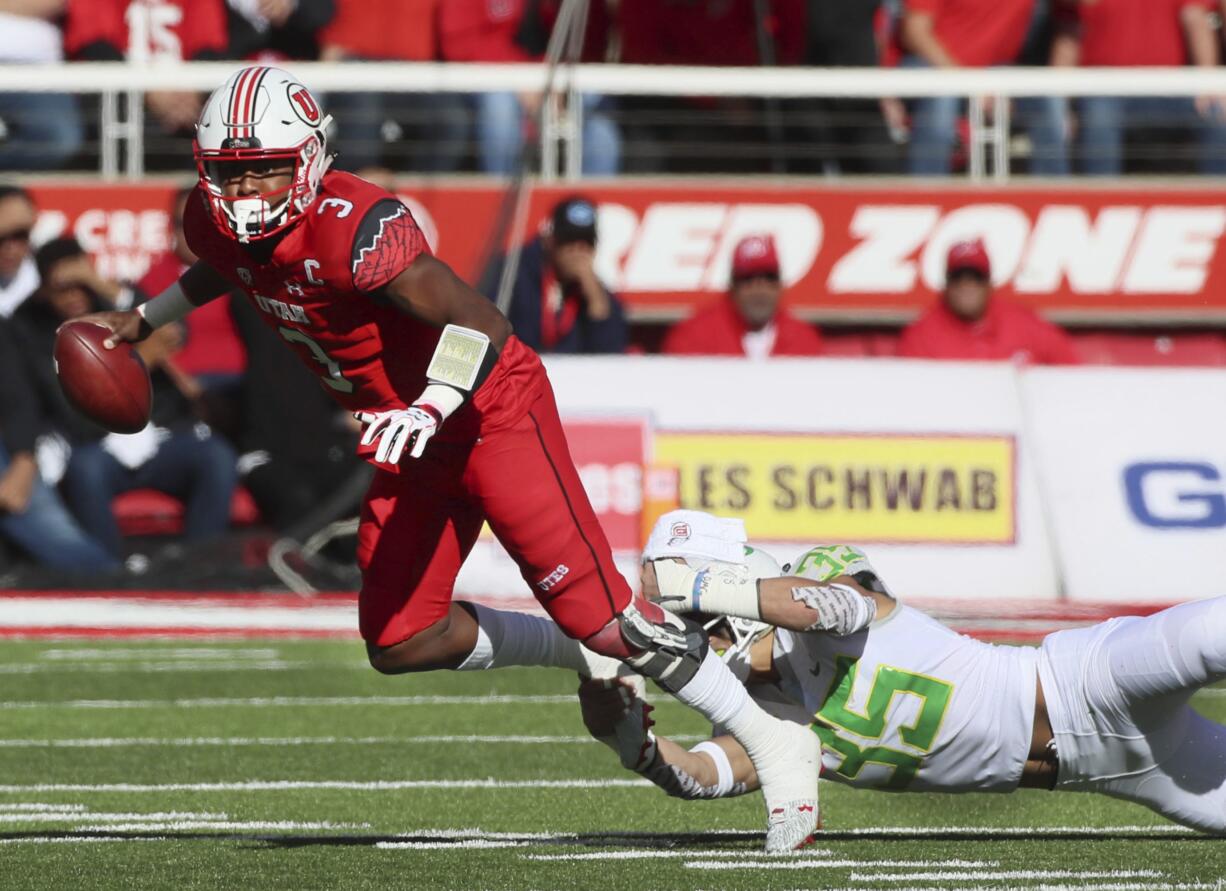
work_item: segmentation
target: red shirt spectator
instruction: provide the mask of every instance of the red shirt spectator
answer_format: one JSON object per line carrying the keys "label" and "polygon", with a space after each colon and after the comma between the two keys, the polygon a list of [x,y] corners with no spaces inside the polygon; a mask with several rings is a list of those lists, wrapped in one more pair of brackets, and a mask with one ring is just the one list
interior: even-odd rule
{"label": "red shirt spectator", "polygon": [[[622,41],[621,62],[641,64],[741,65],[750,66],[762,64],[757,38],[756,12],[754,0],[731,0],[721,3],[695,3],[690,0],[622,0],[619,13]],[[798,64],[803,56],[806,30],[806,0],[775,0],[766,23],[768,32],[774,38],[777,64]]]}
{"label": "red shirt spectator", "polygon": [[[528,0],[447,0],[439,3],[439,45],[441,57],[447,61],[470,62],[533,62],[543,58],[546,42],[560,8],[560,0],[540,0],[534,11]],[[602,61],[609,28],[604,2],[589,3],[583,58],[588,61]],[[530,11],[540,16],[533,29],[524,19]]]}
{"label": "red shirt spectator", "polygon": [[67,55],[72,58],[101,60],[125,58],[138,61],[176,61],[222,57],[228,46],[226,11],[223,0],[69,0],[65,15],[64,44]]}
{"label": "red shirt spectator", "polygon": [[[343,56],[373,60],[430,61],[438,56],[436,20],[440,0],[336,0],[336,17],[320,34],[320,45],[340,50]],[[401,26],[390,25],[395,22],[404,22]]]}
{"label": "red shirt spectator", "polygon": [[904,331],[899,343],[898,356],[950,360],[1008,360],[1037,364],[1077,364],[1079,360],[1072,340],[1066,332],[1026,308],[991,295],[989,259],[982,241],[956,243],[950,250],[947,266],[947,284],[941,300]]}
{"label": "red shirt spectator", "polygon": [[906,50],[928,58],[929,54],[922,52],[914,36],[915,20],[926,18],[931,22],[931,32],[953,64],[974,67],[983,67],[1012,63],[1019,53],[1026,37],[1034,6],[1034,0],[919,0],[905,0],[903,42]]}
{"label": "red shirt spectator", "polygon": [[1055,11],[1063,29],[1070,29],[1079,38],[1080,50],[1076,63],[1085,66],[1182,66],[1188,61],[1189,55],[1184,10],[1211,12],[1216,8],[1217,0],[1095,0],[1091,2],[1064,0]]}
{"label": "red shirt spectator", "polygon": [[777,252],[771,236],[749,236],[738,243],[734,251],[732,267],[732,285],[729,295],[675,326],[664,339],[663,353],[674,355],[714,355],[759,358],[770,356],[814,356],[822,353],[821,337],[815,328],[797,319],[779,305],[783,293]]}
{"label": "red shirt spectator", "polygon": [[[238,336],[230,311],[230,298],[227,294],[194,310],[184,320],[186,337],[182,347],[173,357],[174,366],[192,375],[238,376],[246,367],[246,351]],[[196,259],[188,247],[183,232],[183,219],[186,202],[194,191],[194,186],[177,192],[173,204],[173,249],[155,259],[137,287],[150,297],[155,296],[175,281]]]}

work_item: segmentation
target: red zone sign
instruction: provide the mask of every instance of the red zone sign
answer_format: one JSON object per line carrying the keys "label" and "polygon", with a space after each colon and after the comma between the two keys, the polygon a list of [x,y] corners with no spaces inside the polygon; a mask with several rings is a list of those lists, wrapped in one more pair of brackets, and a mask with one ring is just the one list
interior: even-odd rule
{"label": "red zone sign", "polygon": [[[994,279],[1003,292],[1052,313],[1106,321],[1123,316],[1226,319],[1226,259],[1219,247],[1226,229],[1226,188],[1208,185],[1173,188],[939,188],[892,184],[889,188],[784,185],[740,188],[715,179],[670,186],[635,183],[581,189],[599,205],[598,271],[638,317],[677,317],[724,291],[733,244],[748,233],[771,233],[777,241],[790,305],[808,317],[910,317],[931,300],[942,281],[944,256],[951,242],[983,236],[993,260]],[[100,259],[103,274],[137,279],[153,255],[165,248],[170,188],[163,185],[56,185],[32,188],[42,211],[36,238],[73,233]],[[405,187],[401,192],[439,255],[472,281],[478,276],[477,266],[504,193],[500,187],[440,182]],[[534,233],[554,202],[576,189],[540,187],[531,196],[529,233]]]}

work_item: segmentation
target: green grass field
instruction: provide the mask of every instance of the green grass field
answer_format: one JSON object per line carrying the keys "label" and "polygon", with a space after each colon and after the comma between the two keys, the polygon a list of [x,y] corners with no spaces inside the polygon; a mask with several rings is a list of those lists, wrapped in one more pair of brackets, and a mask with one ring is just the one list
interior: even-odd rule
{"label": "green grass field", "polygon": [[[573,698],[576,679],[560,671],[529,670],[385,678],[366,668],[360,645],[346,641],[0,642],[0,888],[315,889],[619,889],[1042,888],[1146,889],[1226,887],[1226,842],[1180,831],[1139,807],[1088,796],[1023,791],[1009,796],[886,795],[823,786],[826,833],[802,854],[769,858],[760,854],[763,815],[758,795],[720,802],[677,803],[621,770],[608,750],[586,739]],[[698,718],[664,700],[657,713],[662,732],[696,738],[704,729]],[[1214,690],[1195,700],[1205,714],[1226,721],[1226,690]]]}

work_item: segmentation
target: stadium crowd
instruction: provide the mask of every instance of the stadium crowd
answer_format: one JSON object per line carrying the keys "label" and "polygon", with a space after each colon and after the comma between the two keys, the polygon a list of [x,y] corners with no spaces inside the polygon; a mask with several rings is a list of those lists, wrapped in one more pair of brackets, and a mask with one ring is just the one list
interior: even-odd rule
{"label": "stadium crowd", "polygon": [[[1015,65],[1092,66],[1218,65],[1222,57],[1219,0],[774,0],[592,0],[588,9],[583,61],[645,64],[966,67]],[[0,62],[238,60],[523,62],[542,59],[561,0],[118,0],[1,0]],[[583,172],[592,175],[651,172],[950,173],[965,161],[964,101],[949,97],[913,101],[680,99],[671,97],[606,97],[584,96]],[[1100,97],[1072,101],[1038,97],[1015,101],[1014,116],[1030,147],[1019,152],[1018,168],[1050,177],[1079,173],[1107,175],[1133,170],[1226,171],[1226,116],[1221,96],[1149,99]],[[524,140],[532,137],[539,97],[502,91],[465,96],[397,93],[343,93],[329,98],[349,170],[377,166],[425,174],[472,170],[505,176],[517,168]],[[0,93],[0,171],[96,167],[96,101],[88,96]],[[196,94],[153,89],[145,94],[147,159],[150,169],[183,169],[185,145],[203,98]]]}
{"label": "stadium crowd", "polygon": [[[181,506],[181,532],[189,542],[218,541],[238,511],[297,541],[355,508],[371,471],[353,455],[357,430],[242,299],[218,300],[140,346],[155,387],[153,424],[139,435],[119,437],[89,424],[67,405],[56,381],[50,350],[58,324],[103,306],[127,308],[162,290],[194,260],[181,234],[188,188],[173,196],[169,249],[138,282],[109,281],[72,237],[34,244],[37,207],[23,188],[0,185],[0,547],[0,566],[33,562],[56,572],[118,574],[141,572],[116,511],[126,492],[159,492]],[[1217,65],[1220,57],[1215,0],[807,0],[776,0],[761,20],[752,0],[624,0],[591,3],[584,59],[655,64],[984,66],[1010,64]],[[950,249],[942,297],[901,333],[820,331],[790,311],[777,243],[768,235],[749,235],[737,244],[728,268],[728,291],[670,329],[637,324],[595,269],[598,208],[580,194],[560,202],[511,264],[494,257],[479,286],[492,300],[507,279],[507,313],[519,337],[539,352],[742,356],[751,361],[777,356],[860,355],[1064,364],[1096,359],[1092,338],[1077,338],[993,292],[990,256],[982,242],[963,242]],[[528,61],[541,58],[560,3],[551,0],[0,0],[0,61],[171,59]],[[798,172],[950,172],[960,163],[957,101],[794,100],[771,107],[719,100],[585,96],[584,173],[685,171],[685,154],[665,149],[680,143],[736,145],[734,132],[758,146],[786,141],[785,169]],[[531,126],[534,97],[499,91],[465,97],[392,93],[342,93],[327,97],[339,129],[341,168],[384,172],[515,171]],[[1117,174],[1136,160],[1121,148],[1135,124],[1175,126],[1194,134],[1189,162],[1210,173],[1226,169],[1226,116],[1219,96],[1145,102],[1107,98],[1065,104],[1039,98],[1018,102],[1018,118],[1029,128],[1031,172]],[[81,96],[0,94],[0,170],[62,169],[89,155],[89,115]],[[150,162],[167,170],[186,169],[200,95],[153,91],[145,94]],[[734,150],[700,168],[770,172],[781,157]],[[1226,357],[1226,341],[1214,333],[1214,349]]]}

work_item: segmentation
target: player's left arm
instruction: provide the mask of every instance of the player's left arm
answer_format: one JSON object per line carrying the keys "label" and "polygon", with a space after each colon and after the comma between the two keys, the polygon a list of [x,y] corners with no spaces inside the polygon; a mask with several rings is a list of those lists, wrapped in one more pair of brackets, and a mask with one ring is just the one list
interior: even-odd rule
{"label": "player's left arm", "polygon": [[495,351],[500,351],[512,332],[511,325],[494,304],[459,278],[448,265],[429,254],[421,253],[381,290],[382,295],[401,310],[438,328],[453,325],[483,334]]}
{"label": "player's left arm", "polygon": [[731,736],[721,736],[702,741],[689,750],[669,739],[653,732],[652,707],[638,699],[630,686],[616,680],[590,680],[582,683],[579,689],[580,706],[585,727],[594,738],[606,744],[616,752],[623,766],[644,776],[671,796],[687,799],[707,799],[740,795],[758,788],[756,772],[745,749]]}
{"label": "player's left arm", "polygon": [[509,322],[493,304],[459,278],[447,265],[431,255],[422,233],[403,204],[390,198],[375,205],[360,223],[353,249],[354,288],[442,331],[428,367],[426,387],[413,404],[405,409],[358,416],[366,426],[361,442],[364,447],[379,442],[374,458],[377,463],[397,464],[405,451],[412,457],[421,457],[428,441],[447,418],[478,391],[492,371],[512,330]]}
{"label": "player's left arm", "polygon": [[643,571],[643,589],[648,599],[658,599],[663,607],[677,613],[702,612],[750,619],[798,632],[823,631],[843,637],[865,629],[877,618],[883,618],[893,610],[896,600],[887,593],[867,588],[853,575],[839,575],[825,580],[799,576],[757,578],[747,566],[716,563],[698,571],[679,561],[663,559],[648,564]]}

